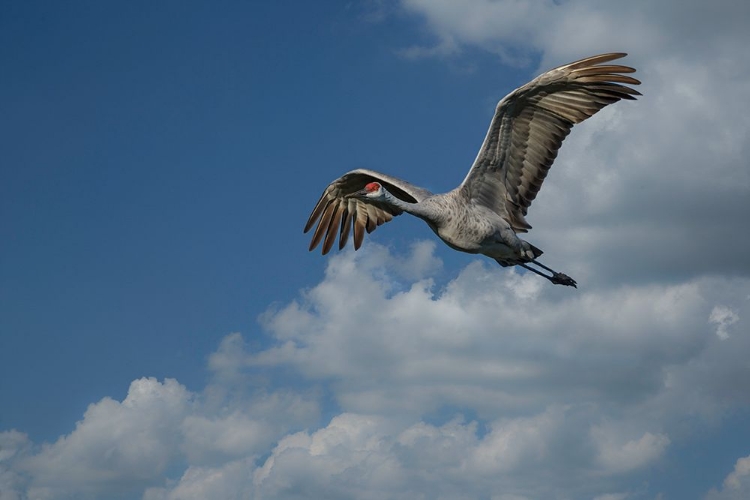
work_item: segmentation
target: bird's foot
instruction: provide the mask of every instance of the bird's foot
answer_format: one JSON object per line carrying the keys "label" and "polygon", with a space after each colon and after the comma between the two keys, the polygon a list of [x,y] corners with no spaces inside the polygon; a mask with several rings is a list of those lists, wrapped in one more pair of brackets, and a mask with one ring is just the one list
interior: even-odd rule
{"label": "bird's foot", "polygon": [[[557,272],[533,259],[530,263],[518,263],[516,264],[534,273],[547,279],[552,283],[561,285],[570,286],[577,288],[577,282],[567,275],[566,274]],[[531,262],[532,263],[551,273],[551,275],[548,275],[530,266]]]}
{"label": "bird's foot", "polygon": [[565,274],[557,272],[553,272],[552,276],[547,278],[554,284],[558,284],[560,285],[571,286],[577,289],[577,284],[575,280]]}

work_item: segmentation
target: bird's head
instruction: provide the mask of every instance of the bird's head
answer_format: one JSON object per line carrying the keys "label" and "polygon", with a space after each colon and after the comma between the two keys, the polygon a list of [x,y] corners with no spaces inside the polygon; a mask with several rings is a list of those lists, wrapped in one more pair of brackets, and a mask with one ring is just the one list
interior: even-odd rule
{"label": "bird's head", "polygon": [[371,182],[366,184],[364,188],[356,192],[351,195],[352,197],[375,200],[383,200],[386,196],[386,190],[380,183],[376,182]]}

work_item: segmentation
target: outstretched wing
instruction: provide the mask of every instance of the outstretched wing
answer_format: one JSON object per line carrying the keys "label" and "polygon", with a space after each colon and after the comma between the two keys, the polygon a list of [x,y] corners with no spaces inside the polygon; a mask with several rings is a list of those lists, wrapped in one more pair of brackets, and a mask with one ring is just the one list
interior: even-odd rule
{"label": "outstretched wing", "polygon": [[370,182],[379,182],[393,195],[410,203],[419,202],[433,193],[400,179],[367,169],[358,169],[349,172],[330,183],[323,193],[312,212],[303,230],[306,234],[317,223],[309,249],[311,251],[323,241],[322,254],[327,254],[334,244],[337,232],[339,236],[339,249],[344,248],[353,227],[355,251],[361,246],[365,232],[370,233],[378,226],[391,220],[395,216],[400,215],[402,211],[392,206],[367,200],[347,197],[362,189]]}
{"label": "outstretched wing", "polygon": [[472,167],[458,190],[467,199],[491,209],[505,218],[517,232],[525,232],[532,227],[525,220],[528,208],[538,193],[563,141],[574,125],[588,118],[604,107],[622,99],[635,99],[639,92],[623,84],[638,85],[638,80],[624,74],[636,71],[628,66],[603,64],[624,57],[625,53],[608,53],[587,58],[550,70],[512,92],[499,102],[487,135]]}

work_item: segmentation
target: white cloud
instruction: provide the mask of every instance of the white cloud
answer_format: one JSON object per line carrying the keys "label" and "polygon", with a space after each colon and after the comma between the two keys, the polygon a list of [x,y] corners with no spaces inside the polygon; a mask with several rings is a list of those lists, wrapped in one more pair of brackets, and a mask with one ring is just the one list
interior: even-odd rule
{"label": "white cloud", "polygon": [[728,475],[724,482],[724,487],[738,490],[746,483],[750,480],[750,456],[737,459],[733,472]]}
{"label": "white cloud", "polygon": [[[717,300],[730,304],[741,313],[748,304],[735,298],[747,296],[750,281],[703,277],[683,284],[630,286],[567,293],[534,277],[473,262],[442,288],[428,280],[399,277],[399,262],[415,257],[392,257],[387,250],[372,243],[358,253],[346,252],[331,259],[324,280],[290,305],[272,308],[262,319],[275,344],[261,351],[235,350],[238,373],[262,369],[296,373],[308,383],[325,385],[342,411],[323,428],[290,434],[277,441],[270,456],[254,470],[252,483],[238,486],[262,498],[324,497],[329,498],[412,498],[419,494],[449,498],[488,496],[503,498],[543,498],[565,486],[571,498],[628,498],[626,481],[666,459],[671,441],[688,439],[682,425],[685,414],[715,419],[728,409],[747,404],[735,396],[750,381],[750,370],[741,355],[748,340],[738,337],[732,347],[715,336],[705,321]],[[227,462],[226,468],[196,468],[174,488],[202,488],[202,481],[233,474],[238,462]],[[587,480],[571,487],[570,474]],[[224,341],[242,345],[236,334]],[[443,423],[427,423],[428,415]],[[466,422],[467,413],[477,417]]]}
{"label": "white cloud", "polygon": [[257,421],[240,412],[234,412],[222,418],[189,415],[183,420],[181,425],[185,440],[184,451],[191,463],[198,463],[217,460],[214,455],[224,457],[243,457],[264,451],[273,437],[269,423]]}
{"label": "white cloud", "polygon": [[740,458],[736,461],[734,469],[725,479],[721,489],[712,489],[706,496],[706,500],[743,500],[750,497],[750,456]]}
{"label": "white cloud", "polygon": [[[244,467],[251,467],[256,457],[267,452],[276,440],[293,428],[317,420],[318,406],[309,397],[286,391],[270,392],[258,389],[240,394],[232,393],[226,378],[221,378],[221,390],[213,382],[200,394],[192,393],[172,378],[160,382],[153,378],[142,378],[132,382],[126,397],[121,403],[108,397],[90,405],[74,431],[34,450],[24,434],[14,431],[0,432],[0,489],[3,500],[27,498],[39,499],[119,497],[146,490],[149,497],[158,498],[169,493],[157,485],[164,484],[169,467],[184,460],[190,465],[170,498],[187,498],[185,491],[194,491],[194,498],[207,498],[204,493],[233,487],[215,478],[225,475],[236,477]],[[225,340],[221,348],[232,342],[231,334]],[[217,393],[223,393],[223,399],[217,399]],[[226,498],[222,494],[210,498]]]}
{"label": "white cloud", "polygon": [[709,316],[709,322],[716,325],[716,334],[720,339],[725,340],[729,338],[728,327],[738,322],[740,317],[731,309],[725,306],[716,305],[712,310]]}
{"label": "white cloud", "polygon": [[[482,437],[478,435],[476,422],[465,423],[457,419],[440,426],[419,422],[406,427],[388,418],[347,413],[335,417],[328,426],[311,434],[303,433],[292,435],[282,440],[263,466],[255,474],[256,493],[263,498],[288,498],[304,492],[304,498],[413,498],[421,496],[431,498],[475,498],[506,490],[519,489],[518,480],[510,480],[515,476],[525,476],[524,482],[534,482],[524,470],[528,466],[545,462],[547,453],[545,442],[555,411],[534,417],[500,421],[492,424],[492,430]],[[516,493],[505,493],[498,498],[524,498]]]}
{"label": "white cloud", "polygon": [[167,466],[176,456],[180,437],[179,424],[189,407],[192,394],[175,380],[168,379],[161,383],[152,378],[144,378],[132,382],[126,399],[121,402],[106,398],[90,406],[71,434],[62,437],[52,444],[43,446],[40,452],[22,461],[22,467],[32,478],[29,496],[33,498],[58,498],[63,495],[95,495],[101,492],[123,492],[135,486],[148,484],[161,476]]}
{"label": "white cloud", "polygon": [[321,498],[362,498],[368,496],[367,491],[399,488],[393,482],[398,479],[399,468],[388,452],[392,442],[392,427],[384,418],[344,413],[334,418],[328,426],[311,434],[303,433],[294,434],[282,439],[264,465],[254,474],[254,482],[261,497],[276,498],[292,497],[296,495]]}
{"label": "white cloud", "polygon": [[601,495],[594,498],[593,500],[625,500],[629,495],[626,493],[609,493],[607,494]]}
{"label": "white cloud", "polygon": [[512,0],[401,0],[403,10],[420,17],[437,39],[438,46],[448,41],[457,48],[452,53],[458,52],[462,46],[477,46],[505,57],[508,62],[521,61],[534,52],[543,52],[547,59],[563,62],[562,58],[578,55],[587,55],[596,46],[603,50],[624,50],[641,53],[650,53],[655,51],[693,53],[703,56],[715,48],[739,48],[739,41],[748,38],[743,20],[750,16],[750,10],[743,1],[730,1],[720,4],[708,4],[700,0],[682,2],[674,0],[660,2],[636,1],[626,4],[605,4],[592,0],[524,2]]}
{"label": "white cloud", "polygon": [[[276,347],[248,356],[248,364],[257,367],[290,366],[300,370],[307,377],[333,380],[343,405],[355,412],[425,411],[449,404],[460,406],[470,405],[481,413],[510,408],[539,408],[537,398],[552,398],[548,402],[568,403],[597,397],[614,400],[648,394],[662,386],[664,364],[679,363],[697,354],[704,347],[708,306],[703,290],[712,286],[710,281],[667,286],[652,285],[566,294],[534,277],[473,262],[442,290],[435,290],[429,281],[417,281],[408,286],[393,284],[393,278],[380,271],[367,271],[370,259],[367,251],[335,257],[322,284],[306,292],[303,303],[295,302],[265,318],[266,327],[278,341]],[[560,388],[565,388],[565,398],[554,399]],[[641,365],[636,374],[631,367]],[[356,286],[357,294],[347,292]]]}
{"label": "white cloud", "polygon": [[244,492],[250,491],[251,485],[249,480],[254,460],[244,459],[224,463],[217,467],[205,466],[189,466],[177,483],[172,488],[162,487],[150,487],[145,490],[142,500],[194,500],[217,499],[234,499],[249,498]]}
{"label": "white cloud", "polygon": [[624,442],[616,429],[611,429],[604,426],[596,426],[590,431],[598,452],[597,462],[606,470],[613,473],[626,472],[647,466],[662,456],[670,442],[669,438],[663,434],[654,434],[646,432],[638,438],[628,440]]}
{"label": "white cloud", "polygon": [[27,488],[27,477],[15,467],[18,462],[27,456],[30,451],[31,444],[26,434],[15,430],[0,432],[0,500],[20,500],[24,497],[22,492]]}
{"label": "white cloud", "polygon": [[[571,290],[550,286],[535,276],[477,262],[468,265],[455,279],[439,287],[415,269],[440,269],[432,245],[416,244],[408,256],[395,256],[372,242],[359,252],[345,252],[331,259],[324,279],[287,306],[276,306],[263,315],[268,347],[252,349],[240,334],[228,334],[208,360],[212,378],[204,390],[193,393],[174,380],[136,379],[122,403],[108,398],[91,405],[74,431],[51,444],[35,448],[22,433],[3,433],[0,481],[18,498],[112,497],[140,491],[147,500],[206,498],[461,498],[538,499],[563,491],[569,498],[642,498],[628,487],[668,456],[672,442],[685,443],[692,433],[683,427],[686,414],[694,426],[746,405],[750,371],[745,358],[750,339],[737,334],[722,342],[706,321],[717,302],[731,308],[740,319],[747,316],[749,279],[697,278],[684,283],[629,285],[609,289]],[[325,398],[330,418],[321,426],[318,414]],[[405,267],[404,262],[429,263]]]}

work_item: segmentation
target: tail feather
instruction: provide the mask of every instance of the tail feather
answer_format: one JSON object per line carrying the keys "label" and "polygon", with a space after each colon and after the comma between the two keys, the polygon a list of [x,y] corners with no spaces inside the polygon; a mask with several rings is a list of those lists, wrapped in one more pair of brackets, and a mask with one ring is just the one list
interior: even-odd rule
{"label": "tail feather", "polygon": [[536,258],[540,257],[543,253],[543,251],[537,247],[534,247],[536,246],[530,244],[530,248],[534,254],[535,258]]}

